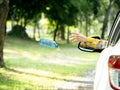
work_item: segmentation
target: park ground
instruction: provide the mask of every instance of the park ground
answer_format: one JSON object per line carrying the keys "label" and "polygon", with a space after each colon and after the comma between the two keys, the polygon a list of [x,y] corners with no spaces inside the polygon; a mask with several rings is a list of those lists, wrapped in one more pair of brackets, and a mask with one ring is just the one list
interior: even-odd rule
{"label": "park ground", "polygon": [[4,54],[4,60],[7,68],[1,68],[0,71],[0,90],[42,90],[46,89],[47,90],[56,89],[58,85],[67,81],[72,80],[79,77],[85,77],[87,72],[91,71],[95,69],[95,67],[99,53],[90,53],[81,51],[78,49],[77,48],[77,43],[70,42],[72,43],[69,44],[63,41],[64,42],[57,42],[59,46],[58,48],[49,48],[41,46],[36,42],[28,40],[21,39],[7,36],[5,39]]}

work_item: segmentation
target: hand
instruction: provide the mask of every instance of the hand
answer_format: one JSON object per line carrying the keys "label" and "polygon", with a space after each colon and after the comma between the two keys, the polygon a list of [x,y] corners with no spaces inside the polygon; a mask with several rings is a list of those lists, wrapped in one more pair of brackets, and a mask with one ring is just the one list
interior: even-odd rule
{"label": "hand", "polygon": [[71,41],[80,42],[86,42],[86,39],[87,37],[79,33],[73,32],[74,33],[70,33],[72,34],[70,38]]}

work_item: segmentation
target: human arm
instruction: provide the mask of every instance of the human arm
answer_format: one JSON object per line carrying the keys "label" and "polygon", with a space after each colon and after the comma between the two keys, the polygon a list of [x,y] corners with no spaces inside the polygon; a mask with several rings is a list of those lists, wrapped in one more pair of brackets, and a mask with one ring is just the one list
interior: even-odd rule
{"label": "human arm", "polygon": [[97,50],[102,50],[106,47],[107,43],[107,41],[105,40],[94,38],[87,37],[82,34],[74,32],[73,32],[70,39],[72,40],[70,41],[74,41],[79,42],[81,47],[85,48],[89,48]]}
{"label": "human arm", "polygon": [[84,35],[79,33],[73,32],[74,33],[70,33],[72,34],[70,38],[72,40],[70,41],[79,42],[86,42],[87,37]]}

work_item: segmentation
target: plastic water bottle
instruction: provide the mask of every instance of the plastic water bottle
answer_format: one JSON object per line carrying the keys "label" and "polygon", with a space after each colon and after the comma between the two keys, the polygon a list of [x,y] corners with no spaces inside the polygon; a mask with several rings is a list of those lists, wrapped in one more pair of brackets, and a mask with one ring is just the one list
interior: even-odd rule
{"label": "plastic water bottle", "polygon": [[44,38],[40,38],[39,45],[50,48],[57,48],[58,46],[58,45],[55,41]]}

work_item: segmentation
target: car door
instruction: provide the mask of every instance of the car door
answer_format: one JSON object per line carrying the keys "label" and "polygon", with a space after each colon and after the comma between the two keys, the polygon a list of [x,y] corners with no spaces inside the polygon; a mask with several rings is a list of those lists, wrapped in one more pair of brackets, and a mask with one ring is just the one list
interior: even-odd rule
{"label": "car door", "polygon": [[[96,73],[94,83],[94,90],[120,90],[120,89],[115,89],[111,88],[109,78],[109,72],[108,63],[110,56],[115,55],[120,55],[120,13],[119,11],[115,19],[111,29],[110,33],[108,37],[108,43],[107,48],[104,49],[101,53],[98,60],[96,67]],[[110,77],[113,78],[115,77],[117,81],[118,81],[119,78],[115,76],[115,74],[114,72],[113,75],[114,77]]]}

